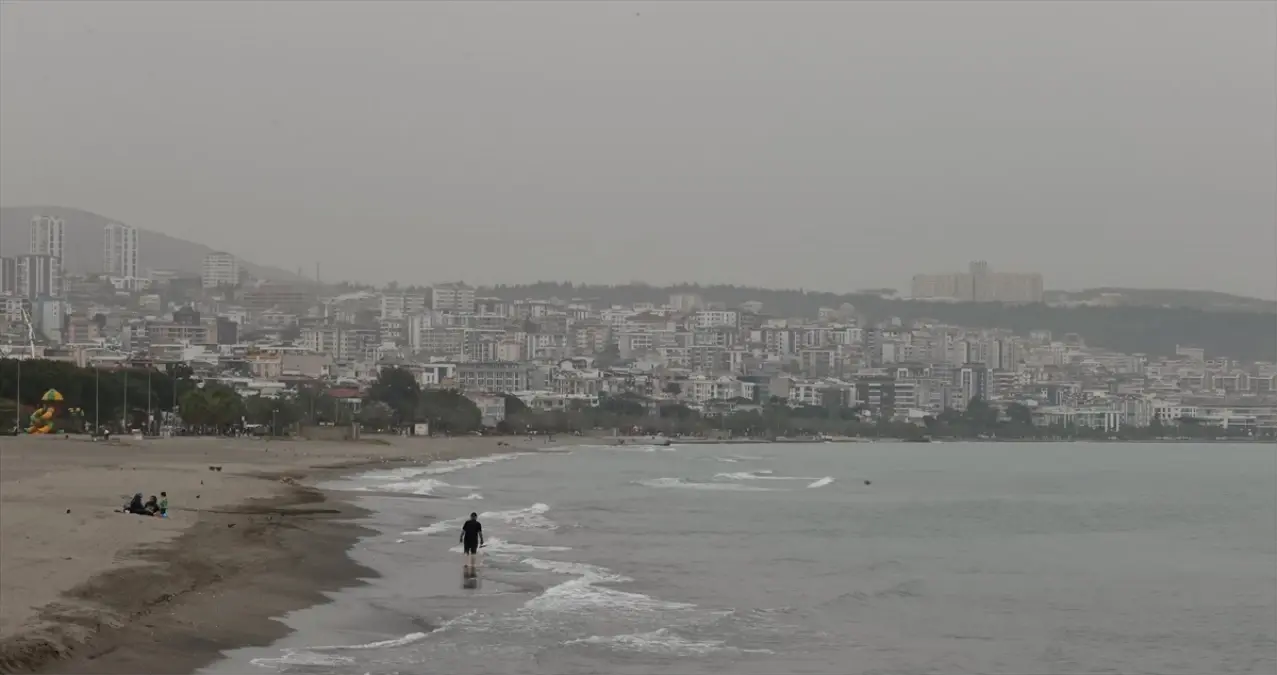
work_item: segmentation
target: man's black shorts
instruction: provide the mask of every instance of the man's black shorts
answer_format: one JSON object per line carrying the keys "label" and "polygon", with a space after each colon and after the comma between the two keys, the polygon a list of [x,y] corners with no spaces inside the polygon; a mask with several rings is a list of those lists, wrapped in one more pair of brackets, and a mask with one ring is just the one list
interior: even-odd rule
{"label": "man's black shorts", "polygon": [[463,552],[468,555],[473,554],[477,554],[478,545],[478,541],[472,542],[468,541],[463,543]]}

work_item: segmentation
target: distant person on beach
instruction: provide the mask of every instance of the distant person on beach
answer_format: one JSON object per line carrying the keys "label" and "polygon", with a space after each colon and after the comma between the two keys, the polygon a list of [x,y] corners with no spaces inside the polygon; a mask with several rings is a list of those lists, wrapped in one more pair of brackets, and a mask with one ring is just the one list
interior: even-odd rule
{"label": "distant person on beach", "polygon": [[157,516],[160,510],[157,497],[152,495],[146,503],[145,502],[144,509],[146,515]]}
{"label": "distant person on beach", "polygon": [[168,516],[167,515],[168,507],[168,499],[167,494],[164,490],[160,493],[159,508],[159,514],[164,517]]}
{"label": "distant person on beach", "polygon": [[471,568],[475,567],[477,552],[478,548],[484,543],[484,537],[482,531],[482,527],[478,519],[477,513],[472,512],[468,521],[465,522],[462,529],[461,540],[463,547],[463,553],[466,557],[466,564]]}

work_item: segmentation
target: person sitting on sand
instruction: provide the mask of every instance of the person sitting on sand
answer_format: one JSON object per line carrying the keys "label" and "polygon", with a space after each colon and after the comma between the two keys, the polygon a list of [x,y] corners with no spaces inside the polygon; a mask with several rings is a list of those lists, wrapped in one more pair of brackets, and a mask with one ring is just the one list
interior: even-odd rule
{"label": "person sitting on sand", "polygon": [[135,493],[130,502],[123,507],[123,512],[132,514],[145,515],[147,514],[143,502],[143,497],[142,493]]}
{"label": "person sitting on sand", "polygon": [[157,497],[152,495],[143,507],[145,514],[153,516],[158,515],[160,509]]}

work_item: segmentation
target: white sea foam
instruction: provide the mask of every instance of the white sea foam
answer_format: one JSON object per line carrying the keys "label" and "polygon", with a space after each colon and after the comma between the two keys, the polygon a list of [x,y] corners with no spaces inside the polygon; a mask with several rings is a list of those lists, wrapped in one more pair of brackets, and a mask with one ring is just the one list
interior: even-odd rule
{"label": "white sea foam", "polygon": [[421,632],[414,632],[399,638],[377,641],[363,644],[353,645],[318,646],[309,648],[310,651],[332,651],[355,650],[385,649],[403,646],[417,642],[426,638],[430,634]]}
{"label": "white sea foam", "polygon": [[620,582],[633,581],[630,578],[618,575],[605,568],[584,563],[546,560],[534,558],[525,558],[520,562],[535,569],[568,575],[577,575],[589,579],[593,582],[605,581],[610,582]]}
{"label": "white sea foam", "polygon": [[543,515],[549,510],[548,504],[536,503],[529,507],[522,509],[505,511],[485,512],[479,515],[481,520],[500,521],[515,529],[532,530],[541,530],[554,529],[558,526]]}
{"label": "white sea foam", "polygon": [[825,486],[833,483],[835,479],[832,477],[826,476],[815,481],[808,485],[807,488],[817,488]]}
{"label": "white sea foam", "polygon": [[374,490],[399,493],[405,493],[426,496],[433,496],[438,489],[451,487],[448,483],[435,479],[425,478],[427,479],[412,480],[367,487],[365,490]]}
{"label": "white sea foam", "polygon": [[606,611],[626,613],[640,613],[656,611],[669,611],[693,609],[694,604],[660,601],[645,595],[596,586],[594,584],[611,580],[598,578],[593,575],[586,575],[552,587],[523,605],[526,610],[545,612],[575,612]]}
{"label": "white sea foam", "polygon": [[[479,517],[481,521],[485,520],[501,522],[515,529],[530,530],[551,530],[557,527],[555,523],[542,515],[549,510],[548,504],[538,503],[523,509],[480,513]],[[431,535],[457,529],[464,522],[465,518],[456,518],[437,522],[414,530],[403,532],[404,535]]]}
{"label": "white sea foam", "polygon": [[730,457],[715,457],[714,459],[720,462],[727,463],[736,463],[740,460]]}
{"label": "white sea foam", "polygon": [[271,657],[255,658],[250,661],[251,665],[261,668],[279,670],[291,666],[336,666],[351,665],[356,662],[348,657],[317,653],[307,650],[295,650],[287,649],[278,657]]}
{"label": "white sea foam", "polygon": [[441,475],[496,462],[509,460],[529,454],[525,452],[501,454],[474,458],[466,458],[432,463],[428,466],[421,468],[419,475]]}
{"label": "white sea foam", "polygon": [[[487,538],[481,551],[489,553],[529,553],[570,551],[571,547],[555,546],[544,546],[528,545],[511,542],[498,538]],[[450,548],[450,552],[460,553],[463,549],[460,545]]]}
{"label": "white sea foam", "polygon": [[[487,464],[514,459],[532,453],[516,452],[472,458],[466,458],[435,462],[423,466],[403,467],[386,471],[375,471],[362,474],[356,477],[356,480],[394,483],[408,480],[420,476],[442,475]],[[362,489],[385,489],[373,486]]]}
{"label": "white sea foam", "polygon": [[479,493],[472,493],[460,498],[463,500],[480,500],[484,499],[483,495]]}
{"label": "white sea foam", "polygon": [[681,637],[665,628],[650,632],[607,636],[594,636],[566,641],[564,645],[578,644],[604,646],[620,651],[631,651],[665,655],[700,656],[726,650],[750,653],[775,653],[764,649],[742,650],[727,646],[724,641],[692,641]]}
{"label": "white sea foam", "polygon": [[655,488],[672,488],[720,491],[772,491],[774,489],[736,483],[715,483],[693,482],[678,478],[659,478],[637,481],[637,484]]}
{"label": "white sea foam", "polygon": [[730,480],[794,480],[807,481],[816,480],[818,477],[790,476],[775,476],[771,470],[754,471],[727,473],[719,473],[714,476],[715,479]]}
{"label": "white sea foam", "polygon": [[406,531],[401,533],[403,535],[415,535],[413,536],[432,535],[453,530],[460,526],[462,518],[439,521],[415,530]]}

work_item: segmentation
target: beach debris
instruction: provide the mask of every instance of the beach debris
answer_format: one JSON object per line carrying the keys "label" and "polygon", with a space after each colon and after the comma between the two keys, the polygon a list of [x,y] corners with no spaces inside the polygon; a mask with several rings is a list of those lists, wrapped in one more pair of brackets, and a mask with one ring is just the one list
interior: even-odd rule
{"label": "beach debris", "polygon": [[865,480],[864,483],[866,485],[870,485],[873,483],[869,480]]}
{"label": "beach debris", "polygon": [[233,528],[235,527],[235,523],[228,523],[227,527],[229,528]]}
{"label": "beach debris", "polygon": [[217,466],[211,465],[208,467],[210,471],[221,472],[223,467],[221,466]]}
{"label": "beach debris", "polygon": [[71,512],[71,509],[67,509],[66,512],[68,514],[72,513]]}

